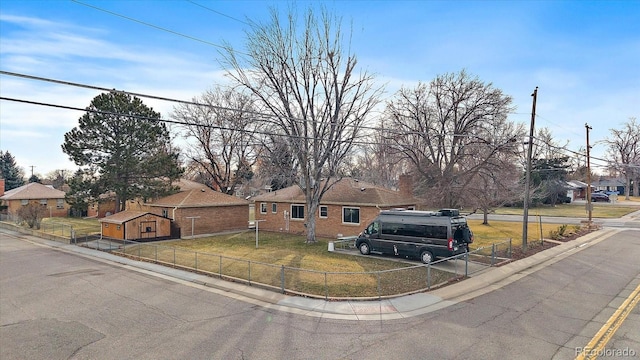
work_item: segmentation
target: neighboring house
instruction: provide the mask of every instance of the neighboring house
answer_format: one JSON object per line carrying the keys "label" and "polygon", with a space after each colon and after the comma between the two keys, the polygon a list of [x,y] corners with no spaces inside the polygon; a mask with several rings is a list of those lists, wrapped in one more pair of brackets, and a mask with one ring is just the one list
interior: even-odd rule
{"label": "neighboring house", "polygon": [[101,195],[97,198],[99,199],[88,206],[86,217],[102,218],[114,214],[116,206],[115,199],[115,193],[110,191],[110,192]]}
{"label": "neighboring house", "polygon": [[126,210],[103,218],[98,221],[101,223],[101,236],[121,240],[133,240],[131,241],[165,239],[170,238],[171,232],[171,220],[167,218],[143,211],[138,211]]}
{"label": "neighboring house", "polygon": [[588,186],[586,183],[576,180],[572,180],[567,182],[568,189],[567,192],[567,196],[571,198],[571,202],[577,199],[585,199]]}
{"label": "neighboring house", "polygon": [[[324,195],[316,215],[316,235],[323,237],[336,237],[357,235],[365,227],[383,210],[397,208],[415,209],[417,204],[418,200],[403,192],[394,191],[350,178],[343,178],[332,186]],[[305,197],[299,186],[295,185],[290,187],[274,191],[255,197],[255,218],[259,223],[259,229],[270,231],[278,231],[304,235],[306,231],[305,216],[308,210],[306,204]]]}
{"label": "neighboring house", "polygon": [[212,190],[204,185],[199,184],[198,189],[190,189],[143,204],[143,210],[172,219],[179,232],[179,237],[187,237],[211,234],[230,231],[244,230],[248,229],[249,213],[249,202],[243,199]]}
{"label": "neighboring house", "polygon": [[55,189],[51,186],[43,185],[39,183],[33,182],[5,192],[0,198],[3,205],[7,206],[7,211],[10,216],[15,216],[18,210],[23,206],[30,204],[37,204],[46,208],[45,217],[66,217],[68,214],[69,206],[65,200],[65,192]]}
{"label": "neighboring house", "polygon": [[597,181],[593,181],[591,185],[594,191],[616,192],[616,191],[620,194],[625,194],[625,190],[626,184],[625,180],[620,178],[608,178],[600,177]]}

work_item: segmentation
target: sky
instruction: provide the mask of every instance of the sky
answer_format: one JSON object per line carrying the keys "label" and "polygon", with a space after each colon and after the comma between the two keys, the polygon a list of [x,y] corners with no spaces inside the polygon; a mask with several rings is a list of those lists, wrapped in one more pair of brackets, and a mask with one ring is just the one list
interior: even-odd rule
{"label": "sky", "polygon": [[[607,146],[602,142],[632,117],[640,119],[640,1],[345,1],[295,2],[297,9],[322,6],[341,18],[343,27],[350,35],[350,51],[357,56],[360,68],[374,74],[377,83],[385,88],[384,98],[388,99],[402,87],[413,88],[420,82],[428,82],[439,75],[463,70],[511,96],[516,109],[509,119],[530,126],[533,90],[538,87],[535,128],[549,128],[557,143],[575,152],[586,146],[586,124],[590,125],[593,170],[603,169]],[[270,8],[285,14],[293,3],[287,1],[125,0],[2,0],[0,4],[0,71],[181,100],[189,100],[226,81],[218,52],[225,41],[240,51],[244,48],[248,20],[262,22],[268,21]],[[65,133],[76,127],[83,112],[23,103],[2,99],[0,103],[0,150],[10,152],[28,177],[33,173],[42,177],[55,170],[76,170],[76,166],[61,149]],[[101,91],[37,80],[0,73],[0,97],[85,109]],[[168,118],[176,103],[144,98],[144,103]]]}

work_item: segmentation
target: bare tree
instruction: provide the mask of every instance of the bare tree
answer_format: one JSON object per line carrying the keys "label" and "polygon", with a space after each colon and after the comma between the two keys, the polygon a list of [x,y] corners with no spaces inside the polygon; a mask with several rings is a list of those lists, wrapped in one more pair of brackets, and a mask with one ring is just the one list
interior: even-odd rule
{"label": "bare tree", "polygon": [[373,129],[372,133],[366,137],[364,143],[357,147],[354,154],[351,158],[351,162],[345,170],[350,176],[358,178],[367,182],[389,188],[396,188],[398,185],[398,178],[399,174],[407,173],[409,170],[402,154],[395,149],[391,141],[383,119],[377,129]]}
{"label": "bare tree", "polygon": [[42,220],[46,215],[46,207],[42,205],[34,203],[30,203],[20,207],[17,212],[17,215],[20,220],[26,222],[30,229],[31,228],[40,229]]}
{"label": "bare tree", "polygon": [[631,182],[632,178],[636,177],[635,185],[635,192],[637,193],[638,178],[640,173],[640,123],[636,123],[636,118],[632,117],[628,122],[623,125],[622,129],[610,129],[611,137],[606,138],[605,143],[608,144],[608,152],[615,160],[615,168],[624,176],[626,181],[625,192],[625,199],[629,201]]}
{"label": "bare tree", "polygon": [[[482,83],[477,77],[472,77],[464,71],[457,73],[438,76],[428,84],[420,83],[413,89],[402,88],[387,105],[386,115],[390,122],[390,128],[394,131],[392,139],[396,148],[412,163],[416,171],[421,175],[423,192],[429,191],[429,198],[431,205],[444,206],[457,206],[464,190],[478,172],[491,158],[504,149],[504,144],[493,140],[497,134],[504,134],[508,126],[507,116],[511,109],[511,98],[489,84]],[[517,134],[510,132],[506,138],[510,143]],[[465,161],[466,157],[480,157],[474,162]],[[477,146],[483,146],[486,151],[478,152]]]}
{"label": "bare tree", "polygon": [[494,134],[494,138],[492,144],[475,144],[473,150],[474,156],[466,156],[462,161],[461,168],[468,169],[477,169],[467,173],[470,179],[464,188],[464,195],[461,204],[466,208],[473,208],[474,212],[480,209],[484,215],[483,224],[488,224],[488,214],[495,208],[522,198],[521,169],[518,168],[517,159],[521,152],[517,145],[518,134],[523,132],[523,128],[510,123],[505,125],[503,131]]}
{"label": "bare tree", "polygon": [[253,102],[250,96],[237,92],[232,89],[224,89],[219,87],[204,93],[199,98],[194,98],[192,104],[184,104],[174,107],[172,117],[184,123],[185,138],[196,141],[188,150],[190,169],[191,174],[199,180],[203,181],[216,190],[226,193],[232,193],[236,185],[246,180],[256,159],[256,149],[253,135],[256,129]]}
{"label": "bare tree", "polygon": [[52,171],[47,174],[44,180],[49,181],[55,189],[61,190],[62,188],[72,176],[72,171],[63,169],[58,169],[53,171]]}
{"label": "bare tree", "polygon": [[306,239],[308,243],[315,242],[316,213],[322,196],[337,180],[337,170],[352,148],[354,140],[359,136],[363,122],[379,100],[380,90],[373,87],[373,77],[366,72],[356,73],[357,57],[344,49],[340,20],[323,9],[319,17],[310,7],[300,21],[295,11],[291,10],[286,19],[281,19],[276,10],[272,10],[270,22],[262,24],[252,23],[247,33],[246,52],[237,52],[228,44],[223,55],[228,74],[235,82],[252,92],[271,116],[269,120],[274,129],[287,139],[288,147],[295,157],[299,174],[296,182],[304,192],[306,199],[305,217],[307,229]]}

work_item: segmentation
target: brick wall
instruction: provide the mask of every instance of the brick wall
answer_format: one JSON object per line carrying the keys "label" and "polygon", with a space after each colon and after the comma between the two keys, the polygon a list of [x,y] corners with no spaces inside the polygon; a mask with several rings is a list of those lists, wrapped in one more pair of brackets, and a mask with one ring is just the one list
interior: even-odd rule
{"label": "brick wall", "polygon": [[[69,209],[69,205],[65,202],[63,202],[63,207],[60,209],[57,208],[57,199],[48,199],[46,205],[41,205],[39,200],[29,200],[28,204],[33,204],[42,206],[46,208],[46,212],[44,213],[44,217],[67,217]],[[22,207],[22,200],[10,200],[6,202],[8,209],[8,213],[14,216],[16,215],[18,210]]]}
{"label": "brick wall", "polygon": [[[236,205],[234,206],[223,206],[192,208],[179,208],[175,210],[175,217],[174,222],[180,229],[181,233],[181,237],[190,237],[192,234],[192,221],[191,217],[198,217],[193,220],[193,236],[218,233],[227,231],[244,230],[248,229],[249,209],[249,205]],[[146,211],[162,216],[162,207],[147,207]],[[167,211],[169,219],[174,216],[173,208],[163,208]]]}
{"label": "brick wall", "polygon": [[[343,236],[353,236],[357,235],[379,214],[380,210],[384,210],[388,208],[380,208],[372,206],[349,206],[359,208],[360,212],[360,224],[343,223],[343,205],[323,205],[327,207],[328,212],[326,218],[321,218],[319,212],[316,215],[316,235],[320,237],[335,238]],[[283,232],[294,234],[306,234],[305,221],[296,219],[290,219],[288,229],[284,214],[285,209],[291,215],[291,203],[276,203],[276,212],[271,211],[274,203],[266,202],[266,214],[261,212],[261,202],[256,202],[256,207],[255,216],[256,220],[266,220],[259,223],[259,229],[268,231]],[[307,208],[305,204],[305,215]]]}

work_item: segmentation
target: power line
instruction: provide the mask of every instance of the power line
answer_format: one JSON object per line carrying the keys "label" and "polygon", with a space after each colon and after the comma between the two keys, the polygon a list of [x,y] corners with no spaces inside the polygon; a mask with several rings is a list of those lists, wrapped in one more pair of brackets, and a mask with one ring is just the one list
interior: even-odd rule
{"label": "power line", "polygon": [[[71,0],[71,1],[84,6],[121,18],[165,32],[198,42],[218,48],[230,51],[233,51],[239,54],[248,55],[248,54],[229,48],[225,46],[221,45],[205,40],[192,36],[188,35],[169,29],[156,25],[124,15],[89,4],[82,2],[78,0]],[[223,15],[231,18],[232,17],[222,14]]]}
{"label": "power line", "polygon": [[[114,92],[138,97],[189,105],[207,107],[227,111],[240,112],[260,118],[265,119],[275,118],[276,115],[241,109],[238,109],[214,105],[159,96],[114,89],[104,87],[42,77],[0,70],[0,75],[5,75],[19,77],[27,79],[52,83],[61,85],[70,86],[106,92]],[[402,131],[385,127],[363,126],[362,124],[361,129],[382,132],[386,132],[391,135],[424,135],[424,132],[416,131]],[[26,103],[34,105],[38,105],[61,108],[70,110],[87,111],[86,109],[61,105],[12,98],[2,97],[3,100]],[[533,137],[548,146],[559,150],[568,152],[578,156],[584,156],[584,154],[576,151],[554,145],[538,137]],[[352,141],[353,144],[368,145],[386,145],[387,143],[372,141]],[[162,119],[163,122],[187,126],[188,125],[198,125],[185,122]],[[598,165],[598,167],[606,167],[610,166],[610,161],[602,158],[592,157],[592,159],[604,162],[607,165]],[[303,138],[306,140],[324,140],[319,138],[288,135],[294,138]],[[255,132],[259,134],[273,136],[285,136],[284,134],[263,132]],[[301,122],[309,122],[313,120],[286,117],[290,120]],[[216,127],[221,130],[243,130],[231,128]],[[347,125],[344,127],[355,127],[355,125]],[[334,140],[332,141],[344,142],[345,140],[340,141]]]}
{"label": "power line", "polygon": [[188,0],[186,0],[194,5],[195,5],[217,14],[223,16],[241,23],[250,26],[251,24],[236,18],[228,15],[216,10],[210,8],[195,2],[196,1]]}

